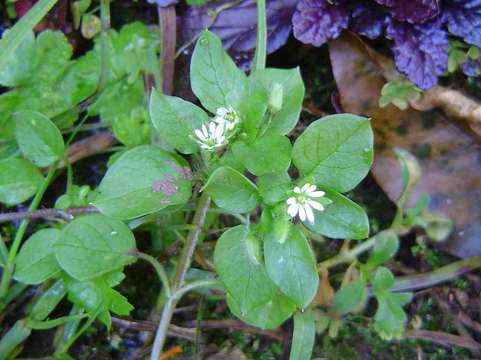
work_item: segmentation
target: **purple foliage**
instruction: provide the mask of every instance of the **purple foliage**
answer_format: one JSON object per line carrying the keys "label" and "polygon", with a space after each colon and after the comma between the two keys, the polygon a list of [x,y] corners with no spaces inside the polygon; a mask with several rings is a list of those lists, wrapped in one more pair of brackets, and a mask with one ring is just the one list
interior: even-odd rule
{"label": "purple foliage", "polygon": [[408,77],[408,79],[417,85],[422,89],[427,89],[437,84],[437,78],[447,70],[448,53],[447,55],[448,40],[446,31],[443,30],[441,21],[436,20],[423,24],[412,24],[391,20],[387,28],[387,37],[394,41],[393,49],[395,61],[397,68]]}
{"label": "purple foliage", "polygon": [[374,4],[361,4],[353,9],[351,14],[351,18],[350,29],[355,32],[359,34],[367,37],[373,39],[379,37],[383,32],[387,18],[387,16],[381,7]]}
{"label": "purple foliage", "polygon": [[429,20],[438,15],[440,11],[439,7],[438,0],[374,0],[378,3],[385,6],[390,15],[397,20],[402,21],[406,21],[410,23],[421,23]]}
{"label": "purple foliage", "polygon": [[445,7],[443,17],[447,24],[450,33],[463,38],[468,43],[481,47],[481,0],[447,0],[445,3]]}
{"label": "purple foliage", "polygon": [[342,2],[337,5],[331,4],[324,0],[300,0],[298,4],[297,9],[292,19],[294,31],[294,36],[302,42],[316,46],[320,46],[329,40],[338,37],[343,29],[347,28],[349,20],[349,11]]}
{"label": "purple foliage", "polygon": [[[251,59],[256,43],[257,20],[256,13],[256,4],[255,0],[243,0],[237,6],[228,8],[220,12],[215,21],[209,29],[222,38],[225,47],[236,60],[243,65]],[[297,0],[268,0],[266,7],[268,30],[268,52],[270,53],[281,47],[287,40],[290,34],[292,28],[291,19],[296,6]],[[182,27],[182,41],[188,41],[194,38],[203,30],[207,28],[212,20],[210,13],[223,6],[232,2],[231,0],[222,0],[198,7],[189,7],[186,12],[179,20]]]}

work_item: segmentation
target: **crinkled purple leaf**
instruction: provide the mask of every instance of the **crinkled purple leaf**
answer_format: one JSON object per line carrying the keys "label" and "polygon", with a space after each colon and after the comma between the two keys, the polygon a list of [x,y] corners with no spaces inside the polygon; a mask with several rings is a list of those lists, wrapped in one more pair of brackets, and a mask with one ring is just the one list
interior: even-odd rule
{"label": "crinkled purple leaf", "polygon": [[439,0],[375,0],[378,4],[385,6],[391,15],[396,19],[400,21],[406,21],[412,23],[423,23],[440,14]]}
{"label": "crinkled purple leaf", "polygon": [[161,7],[165,7],[177,4],[178,2],[178,0],[146,0],[151,4],[155,4]]}
{"label": "crinkled purple leaf", "polygon": [[423,24],[419,24],[413,25],[392,20],[390,20],[387,29],[387,37],[394,40],[393,50],[396,65],[399,71],[406,75],[408,79],[422,89],[427,89],[437,84],[437,78],[445,72],[447,68],[448,54],[447,52],[448,44],[447,32],[442,29],[442,22],[438,20]]}
{"label": "crinkled purple leaf", "polygon": [[373,3],[371,4],[360,4],[352,10],[351,16],[350,29],[351,30],[361,35],[368,37],[372,39],[379,37],[382,33],[386,22],[386,15],[382,8]]}
{"label": "crinkled purple leaf", "polygon": [[478,57],[480,58],[474,60],[469,58],[463,66],[463,72],[468,76],[472,77],[476,77],[481,76],[481,57]]}
{"label": "crinkled purple leaf", "polygon": [[[257,18],[256,11],[256,0],[243,0],[237,5],[226,9],[220,12],[215,21],[208,29],[215,33],[222,39],[224,46],[234,58],[238,62],[242,63],[251,59],[253,53],[256,45]],[[266,6],[266,10],[268,29],[268,53],[272,52],[284,45],[288,38],[292,28],[291,19],[296,7],[297,0],[268,0]],[[179,18],[182,32],[181,36],[183,41],[188,41],[196,37],[198,34],[209,26],[212,19],[210,15],[212,11],[232,2],[231,0],[223,0],[197,7],[189,7],[184,15]]]}
{"label": "crinkled purple leaf", "polygon": [[481,47],[481,0],[446,0],[444,4],[443,14],[443,18],[447,23],[449,32],[463,38],[468,43]]}
{"label": "crinkled purple leaf", "polygon": [[292,19],[294,32],[294,36],[303,43],[311,44],[315,46],[320,46],[328,41],[339,36],[342,30],[347,28],[349,20],[349,11],[347,7],[341,3],[337,5],[331,4],[325,0],[300,0],[298,4],[297,9]]}

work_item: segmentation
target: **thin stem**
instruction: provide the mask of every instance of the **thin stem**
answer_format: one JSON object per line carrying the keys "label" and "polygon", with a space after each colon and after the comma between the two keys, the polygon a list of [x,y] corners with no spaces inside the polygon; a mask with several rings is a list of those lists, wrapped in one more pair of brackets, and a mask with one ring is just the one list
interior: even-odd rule
{"label": "thin stem", "polygon": [[[0,299],[4,299],[8,291],[11,278],[13,274],[15,259],[29,222],[28,218],[26,218],[21,222],[9,251],[9,255],[2,276],[0,284]],[[50,166],[50,167],[47,175],[40,186],[28,209],[29,212],[37,209],[44,194],[54,176],[57,165],[57,161]]]}
{"label": "thin stem", "polygon": [[254,70],[260,70],[264,69],[266,65],[267,45],[267,35],[266,12],[266,4],[265,0],[257,0],[257,43],[254,61],[255,61]]}
{"label": "thin stem", "polygon": [[212,279],[208,280],[201,280],[190,283],[181,288],[174,293],[174,297],[179,301],[182,297],[184,295],[188,292],[198,288],[211,286],[215,286],[220,284],[218,280]]}
{"label": "thin stem", "polygon": [[[208,209],[210,205],[210,197],[205,193],[203,193],[200,198],[192,223],[197,228],[193,228],[189,233],[184,246],[183,250],[177,269],[172,287],[172,291],[175,293],[182,288],[184,283],[186,274],[190,266],[196,245],[199,240],[205,221]],[[175,296],[167,297],[167,300],[163,308],[160,322],[156,334],[151,355],[151,360],[159,360],[167,335],[167,332],[178,300]]]}
{"label": "thin stem", "polygon": [[135,250],[135,251],[130,252],[129,255],[142,259],[148,262],[153,266],[156,271],[159,278],[163,286],[165,291],[165,295],[170,298],[172,294],[170,287],[169,281],[166,273],[164,268],[160,262],[152,256],[149,255]]}
{"label": "thin stem", "polygon": [[100,12],[102,28],[100,43],[101,47],[101,70],[97,89],[97,93],[100,93],[106,86],[108,81],[109,75],[109,54],[108,33],[110,29],[110,0],[100,0]]}
{"label": "thin stem", "polygon": [[0,223],[26,219],[51,218],[60,218],[71,221],[75,215],[90,213],[95,213],[99,211],[96,208],[92,206],[88,207],[70,208],[63,210],[51,208],[47,209],[43,209],[34,211],[27,211],[7,213],[0,214]]}
{"label": "thin stem", "polygon": [[396,292],[407,291],[411,291],[431,287],[440,283],[445,282],[460,276],[465,273],[481,267],[481,256],[474,256],[450,264],[435,270],[431,272],[407,276],[396,278],[395,283],[391,290]]}
{"label": "thin stem", "polygon": [[327,269],[338,265],[344,263],[350,262],[356,259],[360,255],[365,252],[369,250],[374,246],[376,241],[374,236],[355,247],[347,251],[339,253],[339,254],[322,262],[317,265],[319,270],[323,269]]}

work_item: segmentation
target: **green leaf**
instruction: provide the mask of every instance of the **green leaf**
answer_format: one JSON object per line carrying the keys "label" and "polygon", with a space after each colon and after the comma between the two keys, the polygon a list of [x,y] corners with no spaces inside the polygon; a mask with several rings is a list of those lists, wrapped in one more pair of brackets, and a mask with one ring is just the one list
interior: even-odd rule
{"label": "green leaf", "polygon": [[26,82],[31,74],[33,64],[32,60],[35,53],[35,37],[32,31],[28,31],[19,45],[14,52],[12,57],[7,62],[4,66],[0,68],[0,84],[6,87],[13,87]]}
{"label": "green leaf", "polygon": [[373,268],[384,263],[388,260],[392,258],[397,252],[399,248],[399,240],[397,235],[394,231],[390,230],[386,230],[379,233],[375,235],[375,244],[367,261],[367,265]]}
{"label": "green leaf", "polygon": [[366,301],[367,297],[367,292],[366,285],[365,281],[359,278],[341,287],[340,290],[335,293],[332,302],[332,309],[336,312],[340,314],[345,314],[350,312],[358,308],[362,304]]}
{"label": "green leaf", "polygon": [[22,43],[25,37],[29,35],[35,26],[37,24],[41,21],[50,9],[55,5],[58,0],[39,0],[28,12],[28,13],[24,16],[12,27],[8,33],[5,33],[0,43],[0,69],[3,69],[5,65],[12,57],[17,49]]}
{"label": "green leaf", "polygon": [[196,45],[192,56],[191,69],[191,83],[193,92],[199,99],[204,107],[213,113],[220,107],[229,107],[238,108],[247,92],[247,79],[245,75],[235,64],[223,48],[221,41],[216,35],[206,30],[200,37]]}
{"label": "green leaf", "polygon": [[285,171],[280,173],[273,173],[264,175],[257,178],[257,185],[264,202],[267,204],[272,205],[287,199],[287,193],[292,190],[292,183],[289,175]]}
{"label": "green leaf", "polygon": [[294,330],[292,339],[292,343],[289,360],[311,360],[316,331],[315,321],[315,317],[311,310],[308,309],[303,312],[296,312],[294,315]]}
{"label": "green leaf", "polygon": [[[264,242],[264,253],[267,272],[269,276],[282,292],[295,302],[299,308],[304,309],[309,305],[316,294],[319,286],[319,277],[317,271],[315,258],[308,242],[301,230],[296,226],[291,226],[286,241],[268,235]],[[272,234],[276,233],[273,230]]]}
{"label": "green leaf", "polygon": [[285,172],[289,167],[291,162],[292,146],[288,138],[284,136],[275,134],[267,135],[257,139],[253,143],[249,143],[242,141],[238,141],[234,143],[232,149],[235,155],[241,160],[248,171],[257,176],[278,172]]}
{"label": "green leaf", "polygon": [[367,175],[373,160],[373,135],[369,119],[351,114],[340,114],[327,116],[310,124],[303,134],[297,138],[293,150],[293,162],[303,177],[312,177],[314,184],[331,188],[342,193],[352,189]]}
{"label": "green leaf", "polygon": [[284,135],[288,134],[295,126],[298,122],[304,97],[305,90],[299,68],[291,69],[272,69],[257,70],[249,76],[249,82],[251,90],[264,89],[270,94],[275,83],[282,85],[283,91],[282,108],[272,116],[268,132]]}
{"label": "green leaf", "polygon": [[32,330],[26,326],[26,319],[18,320],[15,323],[6,334],[4,334],[0,341],[0,359],[9,359],[9,355],[25,341],[30,335]]}
{"label": "green leaf", "polygon": [[133,262],[134,258],[126,253],[135,248],[135,239],[130,229],[121,221],[98,214],[94,214],[75,219],[64,228],[56,244],[54,245],[56,258],[61,268],[74,278],[81,281],[95,278],[112,271],[120,269],[124,266]]}
{"label": "green leaf", "polygon": [[369,221],[364,209],[349,199],[340,194],[335,191],[321,187],[321,190],[325,191],[326,197],[333,202],[325,206],[325,211],[320,211],[314,210],[315,219],[314,223],[304,222],[304,226],[317,233],[335,239],[342,239],[346,238],[358,240],[367,238],[369,234]]}
{"label": "green leaf", "polygon": [[295,308],[295,304],[282,294],[268,276],[261,258],[259,240],[254,234],[250,233],[248,227],[241,225],[230,229],[221,236],[217,243],[214,256],[214,263],[220,278],[227,290],[227,301],[230,309],[235,315],[250,324],[263,328],[275,328],[281,324],[291,315]]}
{"label": "green leaf", "polygon": [[158,211],[170,205],[184,204],[191,196],[191,173],[187,162],[183,159],[150,145],[146,145],[131,149],[120,156],[107,171],[98,188],[99,195],[92,204],[105,214],[119,219],[131,219]]}
{"label": "green leaf", "polygon": [[374,274],[373,283],[374,292],[377,293],[381,293],[387,290],[388,290],[394,285],[395,281],[394,276],[390,270],[384,267],[379,267]]}
{"label": "green leaf", "polygon": [[422,90],[412,83],[408,81],[404,80],[388,81],[382,88],[381,92],[381,96],[379,100],[379,106],[383,108],[384,107],[391,103],[400,109],[405,110],[409,106],[409,102],[419,100],[422,94]]}
{"label": "green leaf", "polygon": [[267,91],[263,88],[259,88],[257,89],[252,89],[249,94],[245,97],[240,105],[239,110],[240,115],[242,119],[242,127],[243,131],[247,134],[249,139],[254,139],[261,125],[267,110],[267,106],[268,96]]}
{"label": "green leaf", "polygon": [[412,297],[412,293],[391,293],[387,292],[381,296],[377,296],[378,306],[374,319],[374,328],[381,338],[385,340],[390,340],[394,338],[398,339],[402,336],[407,319],[407,317],[402,307],[404,305],[411,301]]}
{"label": "green leaf", "polygon": [[40,113],[32,111],[21,111],[14,114],[13,118],[15,122],[16,132],[16,137],[20,150],[24,156],[30,160],[36,165],[40,167],[46,167],[63,157],[65,148],[63,138],[57,126],[44,115]]}
{"label": "green leaf", "polygon": [[36,192],[43,180],[43,177],[37,168],[26,160],[15,158],[10,158],[0,161],[0,202],[1,202],[7,205],[13,205],[21,203],[33,196]]}
{"label": "green leaf", "polygon": [[208,116],[202,109],[191,103],[183,100],[177,97],[168,96],[164,95],[157,91],[153,91],[151,95],[149,108],[150,116],[155,128],[158,132],[160,138],[172,147],[185,154],[189,154],[196,153],[200,147],[192,138],[195,129],[201,128],[202,124],[206,124],[209,120]]}
{"label": "green leaf", "polygon": [[258,191],[256,186],[242,174],[232,168],[226,167],[220,167],[214,171],[205,185],[203,191],[207,192],[210,195],[217,206],[232,213],[248,213],[252,211],[257,207]]}
{"label": "green leaf", "polygon": [[144,108],[140,106],[131,110],[130,113],[117,115],[114,120],[112,130],[116,138],[123,144],[128,147],[141,146],[139,145],[150,143],[150,131],[151,127],[147,112]]}
{"label": "green leaf", "polygon": [[55,257],[54,250],[54,245],[59,237],[60,231],[54,228],[40,230],[33,234],[23,245],[16,259],[15,273],[14,276],[15,280],[31,285],[39,284],[43,282],[56,274],[61,270]]}
{"label": "green leaf", "polygon": [[29,316],[31,319],[38,320],[43,320],[47,318],[61,301],[67,293],[64,283],[63,279],[59,279],[48,288],[44,291],[36,301],[31,310]]}

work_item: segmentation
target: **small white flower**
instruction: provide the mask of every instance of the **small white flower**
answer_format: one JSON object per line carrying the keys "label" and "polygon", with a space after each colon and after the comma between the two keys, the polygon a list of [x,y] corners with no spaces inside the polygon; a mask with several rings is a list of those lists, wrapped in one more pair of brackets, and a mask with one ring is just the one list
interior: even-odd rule
{"label": "small white flower", "polygon": [[216,110],[216,115],[213,120],[217,123],[220,124],[224,124],[225,127],[227,131],[230,131],[234,129],[237,124],[239,120],[239,117],[236,111],[231,107],[225,108],[227,107],[221,107]]}
{"label": "small white flower", "polygon": [[314,217],[313,209],[320,211],[324,211],[324,205],[314,199],[324,197],[325,192],[317,190],[316,186],[307,183],[301,188],[296,186],[293,190],[294,196],[288,198],[286,202],[288,206],[287,213],[293,218],[298,215],[301,221],[305,221],[307,219],[310,223],[314,223],[315,218]]}
{"label": "small white flower", "polygon": [[220,147],[224,146],[226,142],[225,132],[225,128],[223,124],[217,124],[214,122],[210,122],[207,127],[204,123],[201,128],[194,131],[196,137],[195,141],[200,145],[202,149],[209,150],[213,150]]}

